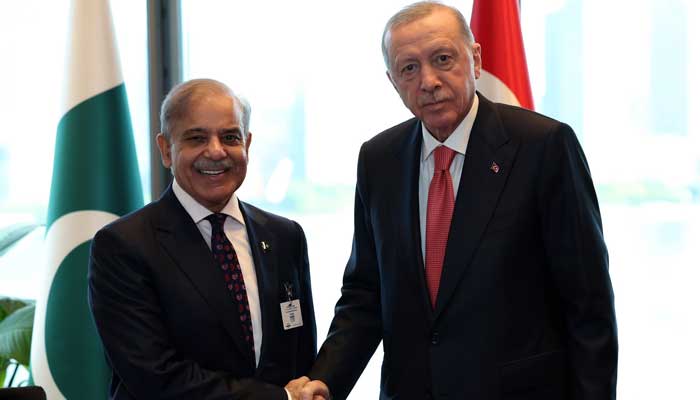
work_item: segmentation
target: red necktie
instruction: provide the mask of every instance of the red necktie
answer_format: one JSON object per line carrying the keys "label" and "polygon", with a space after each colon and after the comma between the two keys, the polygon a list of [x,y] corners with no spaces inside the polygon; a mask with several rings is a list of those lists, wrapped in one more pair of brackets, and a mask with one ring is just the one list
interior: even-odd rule
{"label": "red necktie", "polygon": [[212,228],[211,247],[215,261],[219,264],[224,275],[224,280],[227,288],[237,306],[244,338],[254,353],[254,343],[250,311],[245,284],[239,262],[234,249],[231,243],[224,233],[223,227],[227,216],[225,214],[217,213],[205,217],[211,224]]}
{"label": "red necktie", "polygon": [[433,153],[435,171],[429,187],[426,221],[426,240],[425,273],[432,306],[435,308],[445,252],[454,206],[454,193],[452,180],[449,170],[452,161],[455,155],[454,151],[443,145],[435,149]]}

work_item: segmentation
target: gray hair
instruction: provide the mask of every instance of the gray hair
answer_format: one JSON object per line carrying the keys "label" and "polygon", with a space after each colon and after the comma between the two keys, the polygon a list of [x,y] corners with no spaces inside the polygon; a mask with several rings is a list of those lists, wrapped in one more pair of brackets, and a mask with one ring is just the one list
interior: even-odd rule
{"label": "gray hair", "polygon": [[391,70],[391,64],[389,59],[388,48],[386,41],[388,33],[401,26],[418,20],[423,18],[438,10],[446,10],[452,14],[459,24],[460,32],[465,39],[465,43],[470,44],[474,42],[474,36],[462,13],[456,8],[441,3],[437,1],[421,1],[409,5],[405,7],[391,17],[386,24],[382,36],[381,48],[387,70]]}
{"label": "gray hair", "polygon": [[160,116],[161,132],[168,138],[170,138],[175,121],[179,120],[186,114],[191,103],[195,99],[204,96],[214,94],[225,94],[230,95],[238,106],[237,109],[242,126],[243,132],[247,136],[249,132],[249,125],[251,110],[250,104],[243,98],[238,96],[225,84],[216,80],[210,79],[194,79],[179,84],[173,87],[164,99],[161,107]]}

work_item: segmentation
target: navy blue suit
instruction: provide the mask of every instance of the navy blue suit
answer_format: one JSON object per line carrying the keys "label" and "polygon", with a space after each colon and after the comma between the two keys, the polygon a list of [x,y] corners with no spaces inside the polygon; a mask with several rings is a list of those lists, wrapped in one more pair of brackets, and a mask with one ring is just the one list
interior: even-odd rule
{"label": "navy blue suit", "polygon": [[352,252],[345,271],[342,292],[327,338],[310,375],[327,383],[335,399],[345,399],[377,345],[383,340],[384,358],[382,367],[380,399],[455,399],[610,400],[615,398],[617,362],[617,335],[612,292],[599,209],[587,162],[571,127],[528,110],[490,102],[480,95],[479,108],[470,137],[452,219],[436,307],[433,311],[426,288],[418,218],[418,173],[422,141],[420,121],[412,119],[389,129],[363,144],[359,154]]}
{"label": "navy blue suit", "polygon": [[[287,399],[283,386],[289,381],[308,372],[316,354],[316,330],[311,292],[306,241],[301,227],[292,221],[263,211],[240,201],[255,265],[259,291],[263,337],[259,366],[255,366],[254,356],[242,335],[237,308],[225,287],[222,274],[200,232],[170,188],[161,199],[109,225],[97,233],[92,244],[89,271],[89,300],[95,322],[113,372],[110,394],[112,399]],[[283,283],[292,284],[295,297],[301,301],[304,326],[284,331],[279,303],[288,300]],[[258,244],[263,241],[270,246],[266,251]]]}

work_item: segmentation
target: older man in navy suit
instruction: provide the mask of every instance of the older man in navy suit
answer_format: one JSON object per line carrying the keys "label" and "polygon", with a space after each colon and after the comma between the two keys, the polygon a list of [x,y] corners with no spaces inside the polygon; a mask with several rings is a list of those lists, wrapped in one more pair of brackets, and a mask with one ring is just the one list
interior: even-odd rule
{"label": "older man in navy suit", "polygon": [[481,46],[475,42],[463,16],[456,9],[432,2],[420,2],[408,7],[389,19],[382,40],[388,78],[415,117],[389,129],[365,143],[360,150],[357,175],[354,240],[333,322],[310,375],[313,380],[303,390],[303,398],[333,395],[334,399],[345,399],[381,340],[384,351],[379,399],[560,400],[613,400],[616,392],[617,339],[612,290],[598,204],[584,154],[571,127],[528,110],[491,102],[474,90],[481,71]]}
{"label": "older man in navy suit", "polygon": [[249,130],[250,107],[225,85],[214,80],[194,80],[176,86],[164,100],[161,115],[162,131],[157,138],[164,166],[173,172],[174,181],[159,200],[109,225],[97,233],[92,244],[89,272],[89,296],[91,309],[113,373],[110,393],[111,399],[255,399],[286,400],[296,393],[294,386],[283,387],[294,377],[307,374],[316,354],[316,333],[305,235],[296,222],[266,212],[239,200],[235,193],[245,179],[252,134]]}

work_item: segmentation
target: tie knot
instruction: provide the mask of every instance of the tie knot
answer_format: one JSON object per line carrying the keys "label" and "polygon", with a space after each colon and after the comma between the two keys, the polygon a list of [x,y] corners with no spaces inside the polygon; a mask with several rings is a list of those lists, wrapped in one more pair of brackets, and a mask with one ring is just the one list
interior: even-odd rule
{"label": "tie knot", "polygon": [[438,146],[433,152],[435,172],[440,171],[448,170],[455,155],[455,151],[445,146]]}
{"label": "tie knot", "polygon": [[212,227],[212,231],[222,231],[227,215],[222,213],[213,213],[204,218],[209,221],[211,223]]}

